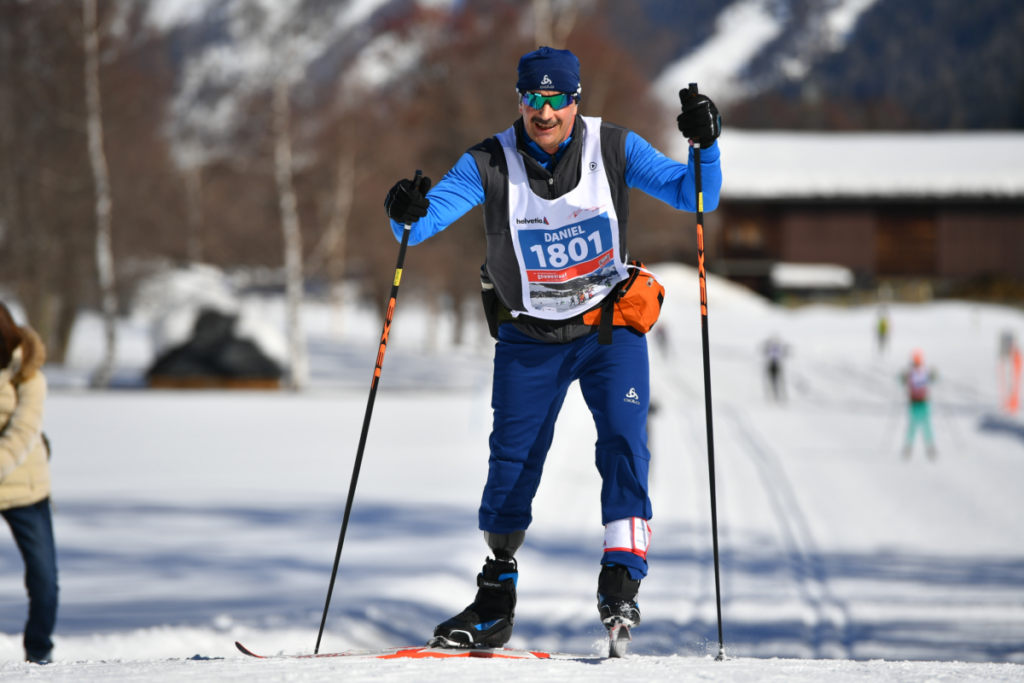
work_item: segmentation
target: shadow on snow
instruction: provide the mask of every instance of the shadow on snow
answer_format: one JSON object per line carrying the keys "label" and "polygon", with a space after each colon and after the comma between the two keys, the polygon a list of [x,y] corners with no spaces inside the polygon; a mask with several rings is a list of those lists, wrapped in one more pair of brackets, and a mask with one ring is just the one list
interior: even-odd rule
{"label": "shadow on snow", "polygon": [[979,422],[978,429],[983,432],[999,433],[1008,435],[1016,438],[1024,444],[1024,425],[1020,422],[1004,416],[993,415],[989,414],[981,418]]}
{"label": "shadow on snow", "polygon": [[[286,626],[318,628],[342,512],[316,506],[271,510],[252,508],[64,503],[61,516],[105,539],[114,527],[124,536],[116,546],[58,544],[63,593],[57,633],[65,635],[172,625],[210,626],[218,616],[229,615],[233,621],[265,629]],[[789,555],[754,540],[739,550],[722,552],[724,631],[729,654],[755,656],[877,658],[984,661],[1016,661],[1024,650],[1024,622],[962,616],[974,609],[1018,604],[1024,592],[1024,557],[933,557],[898,553]],[[474,511],[464,508],[357,505],[352,515],[327,629],[362,647],[424,643],[435,625],[451,615],[427,595],[422,601],[388,599],[360,589],[361,582],[400,582],[425,571],[468,583],[463,567],[425,556],[411,562],[409,549],[438,538],[458,545],[472,528],[472,544],[479,544]],[[642,654],[714,654],[717,650],[717,623],[694,618],[667,620],[650,617],[636,630],[632,651]],[[515,637],[532,647],[590,653],[605,636],[595,617],[543,623],[520,613]],[[711,553],[668,547],[650,554],[653,570],[710,582],[702,599],[714,601]],[[534,537],[527,540],[535,561],[586,566],[596,562],[591,539]],[[9,587],[0,594],[0,631],[20,633],[25,612],[24,594]],[[749,603],[782,604],[788,599],[804,606],[804,616],[752,618]],[[0,545],[0,574],[20,577],[22,562],[11,542]],[[797,585],[806,578],[830,587],[825,600]],[[700,535],[700,529],[662,528],[662,539]],[[896,617],[856,617],[879,606]],[[367,631],[375,632],[372,643],[359,641]],[[221,549],[224,534],[239,536]],[[204,539],[202,527],[217,531]],[[927,611],[927,617],[906,618]]]}

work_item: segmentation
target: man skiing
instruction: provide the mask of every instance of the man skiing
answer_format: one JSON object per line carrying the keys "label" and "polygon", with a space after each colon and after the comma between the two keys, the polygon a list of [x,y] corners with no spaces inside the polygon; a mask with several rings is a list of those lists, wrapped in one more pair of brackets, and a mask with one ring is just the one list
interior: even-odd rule
{"label": "man skiing", "polygon": [[[577,114],[581,93],[578,59],[569,51],[543,47],[520,58],[516,87],[520,117],[510,128],[470,148],[432,191],[429,179],[400,181],[387,193],[385,208],[397,237],[412,222],[408,245],[415,245],[444,229],[473,207],[482,204],[488,252],[481,273],[485,311],[496,343],[492,396],[493,419],[488,475],[479,512],[479,526],[492,553],[477,578],[477,597],[465,610],[436,627],[430,644],[445,647],[502,646],[511,639],[516,601],[517,564],[514,557],[531,522],[531,506],[559,412],[571,381],[577,380],[597,426],[596,465],[602,477],[601,502],[605,539],[598,584],[598,610],[607,629],[640,624],[637,594],[648,569],[646,560],[652,511],[647,484],[649,457],[645,427],[650,399],[647,337],[635,328],[618,324],[600,333],[592,315],[630,274],[627,246],[629,190],[635,187],[681,210],[697,211],[697,199],[690,167],[667,158],[630,130]],[[721,177],[717,140],[721,126],[717,108],[708,97],[683,91],[679,130],[702,149],[703,209],[710,212],[717,206]]]}

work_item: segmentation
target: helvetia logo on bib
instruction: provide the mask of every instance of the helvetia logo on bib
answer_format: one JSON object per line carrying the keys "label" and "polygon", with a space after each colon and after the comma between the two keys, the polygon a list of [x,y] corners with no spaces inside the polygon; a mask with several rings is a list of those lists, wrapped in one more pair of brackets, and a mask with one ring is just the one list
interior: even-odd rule
{"label": "helvetia logo on bib", "polygon": [[516,218],[516,222],[518,225],[535,224],[539,224],[550,225],[546,217],[542,217],[540,218]]}
{"label": "helvetia logo on bib", "polygon": [[634,388],[631,388],[624,399],[624,402],[628,402],[636,405],[640,405],[639,397]]}
{"label": "helvetia logo on bib", "polygon": [[541,85],[544,86],[549,86],[553,84],[553,83],[549,77],[545,74],[543,80],[542,78]]}

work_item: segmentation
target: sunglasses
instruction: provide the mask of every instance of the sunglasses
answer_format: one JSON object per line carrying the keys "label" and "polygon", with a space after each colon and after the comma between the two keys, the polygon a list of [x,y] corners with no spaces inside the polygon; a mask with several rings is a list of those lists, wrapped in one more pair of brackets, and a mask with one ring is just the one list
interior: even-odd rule
{"label": "sunglasses", "polygon": [[532,92],[526,92],[521,94],[521,102],[528,107],[537,110],[541,110],[546,104],[556,111],[564,108],[575,102],[578,102],[578,95],[570,93],[561,93],[551,96],[547,96]]}

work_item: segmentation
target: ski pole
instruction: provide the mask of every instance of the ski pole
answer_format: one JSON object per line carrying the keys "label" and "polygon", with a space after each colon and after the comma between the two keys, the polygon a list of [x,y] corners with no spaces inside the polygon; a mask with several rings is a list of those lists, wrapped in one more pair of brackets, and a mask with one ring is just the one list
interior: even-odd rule
{"label": "ski pole", "polygon": [[[337,574],[359,474],[384,358],[398,292],[412,224],[407,223],[404,227],[389,303],[387,309],[367,405],[355,460],[338,543],[324,609],[314,652],[318,654]],[[419,189],[422,178],[422,171],[417,170],[413,182],[413,189]]]}
{"label": "ski pole", "polygon": [[[703,363],[705,398],[706,426],[707,435],[714,565],[719,645],[719,652],[715,660],[721,661],[725,659],[722,619],[718,538],[714,451],[708,321],[703,223],[703,201],[701,177],[701,146],[699,140],[694,142],[695,189],[697,198],[696,226],[697,230],[697,248],[701,311]],[[689,83],[689,96],[695,96],[699,93],[697,83]]]}

